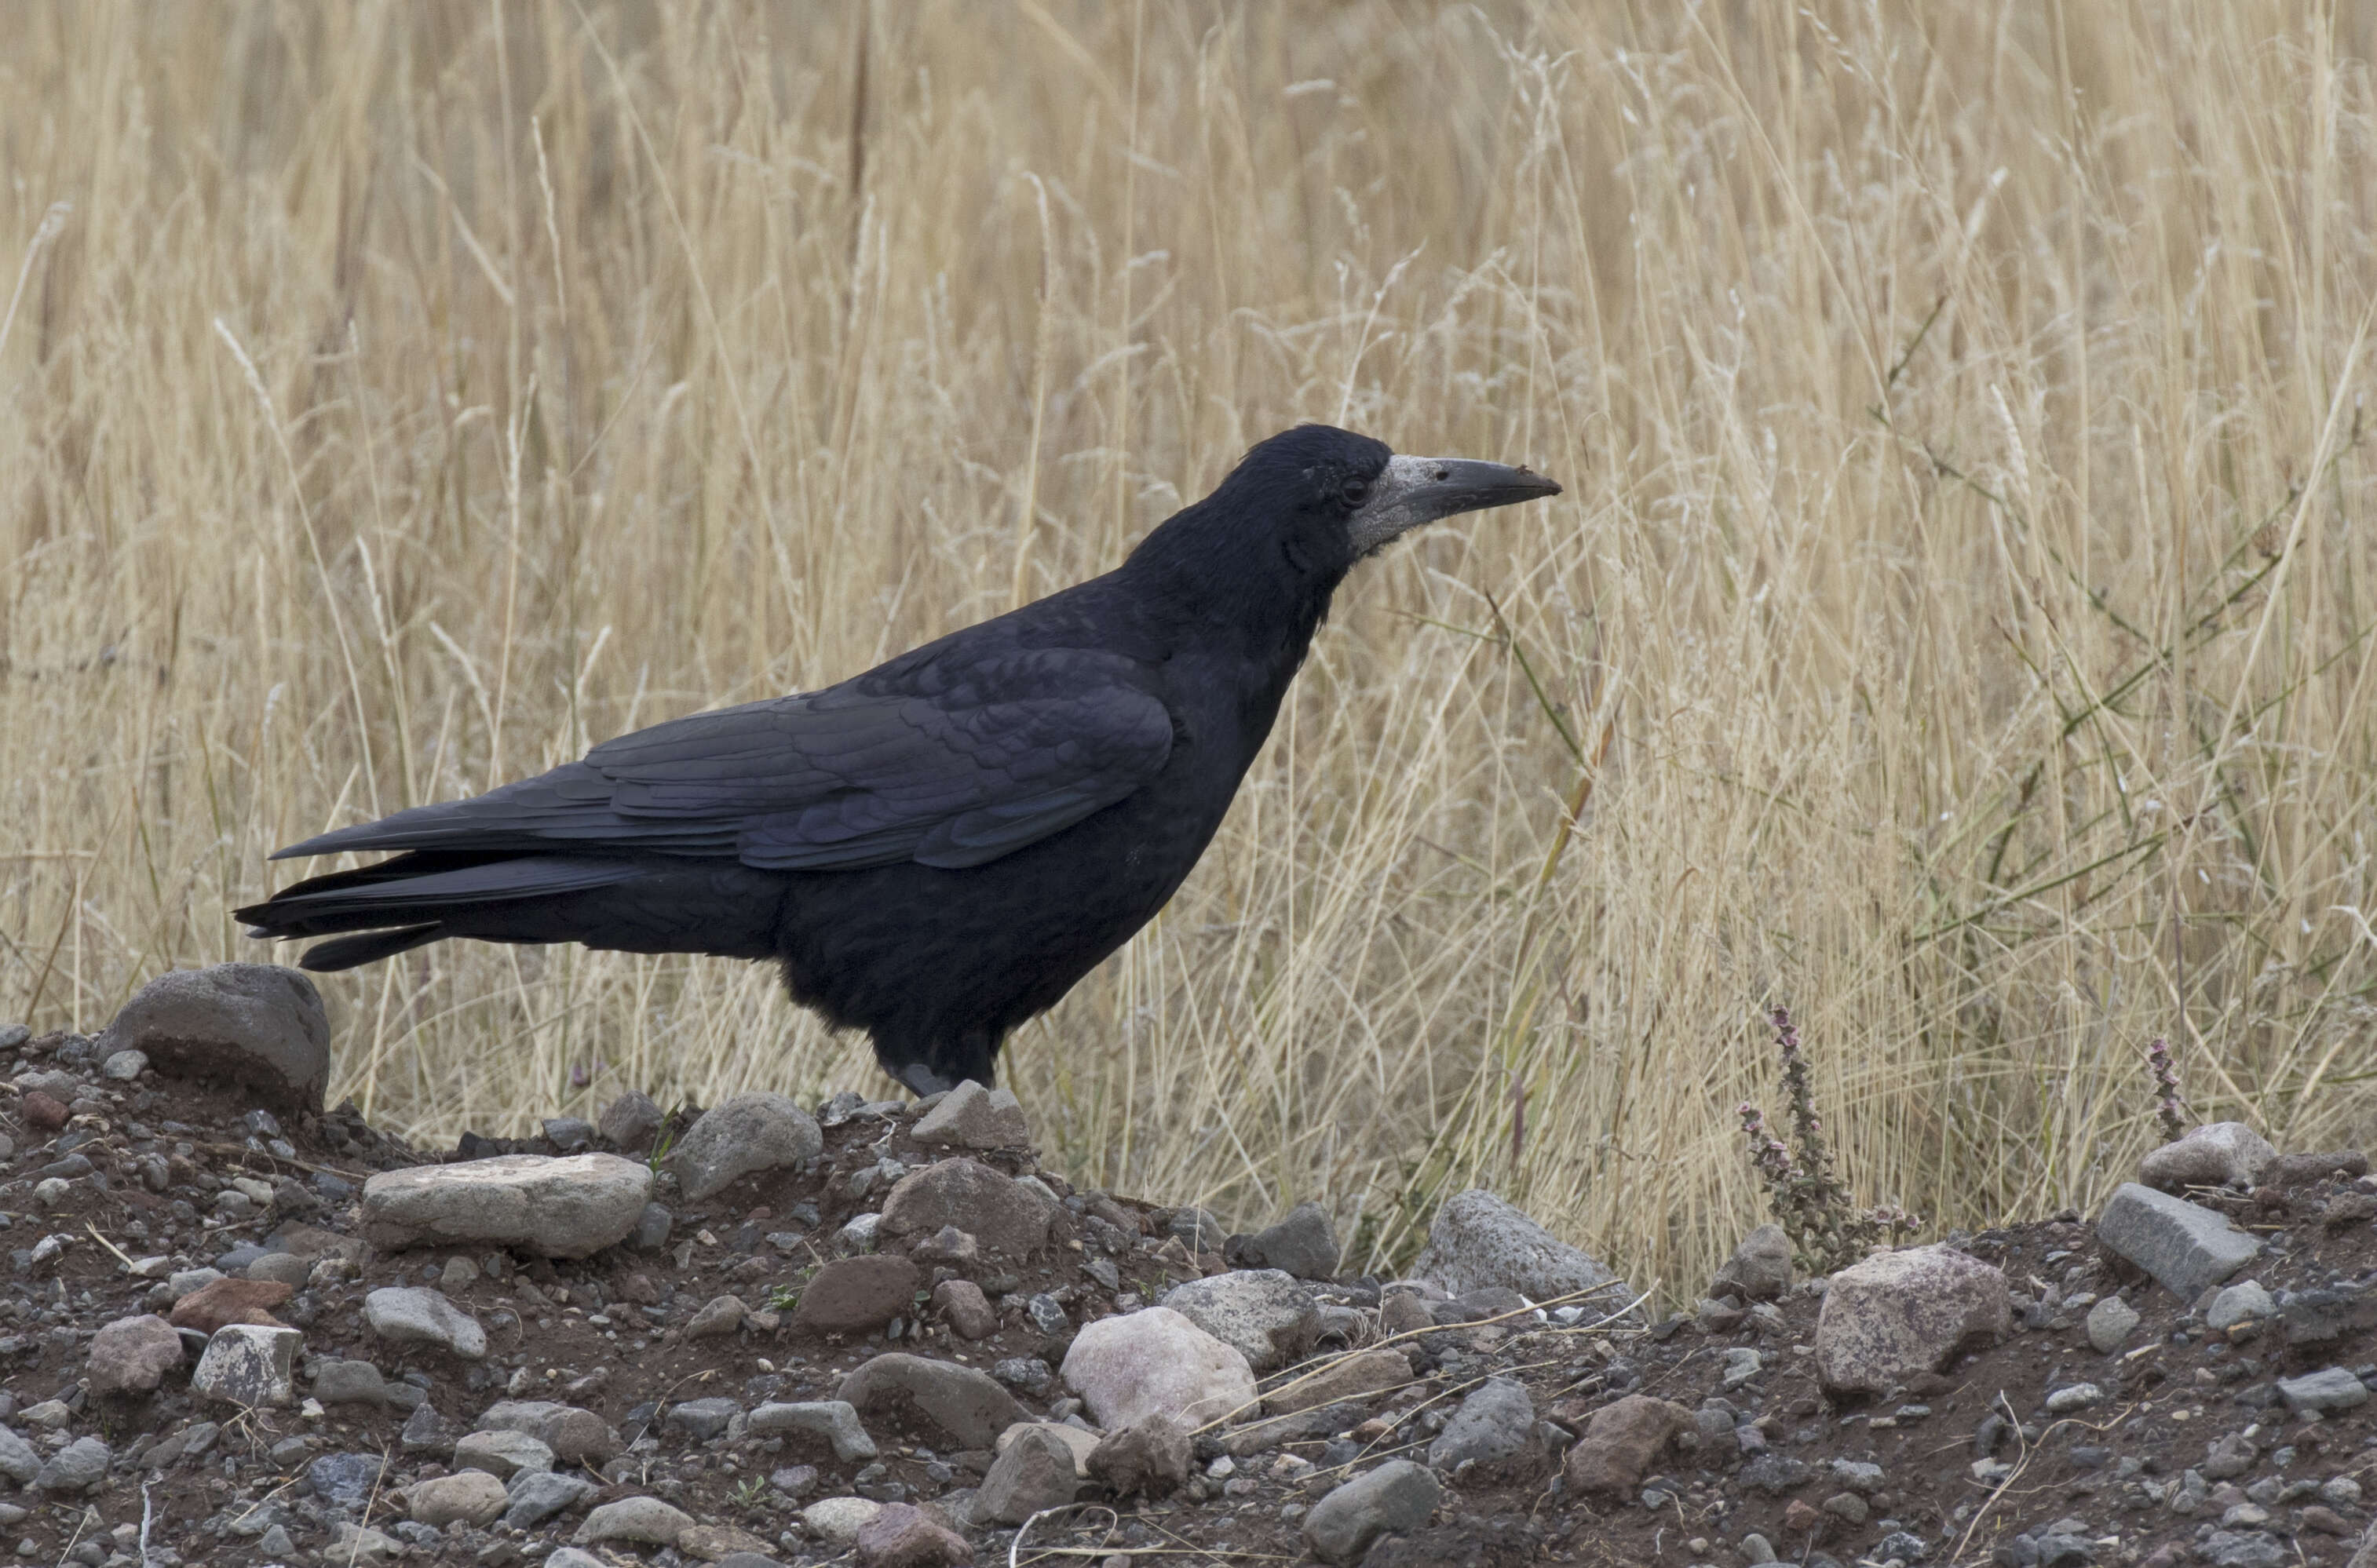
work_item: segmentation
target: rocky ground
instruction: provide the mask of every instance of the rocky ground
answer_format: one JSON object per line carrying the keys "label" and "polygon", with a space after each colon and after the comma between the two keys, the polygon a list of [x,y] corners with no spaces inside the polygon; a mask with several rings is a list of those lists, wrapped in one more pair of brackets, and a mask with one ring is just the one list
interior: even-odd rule
{"label": "rocky ground", "polygon": [[1006,1562],[1442,1564],[1611,1563],[2356,1564],[2377,1449],[2377,1188],[2359,1153],[2284,1156],[2229,1123],[2162,1147],[2092,1222],[2075,1214],[1875,1256],[1824,1279],[1795,1279],[1780,1232],[1753,1233],[1691,1313],[1654,1320],[1607,1271],[1484,1192],[1448,1201],[1409,1281],[1339,1277],[1337,1241],[1316,1206],[1240,1236],[1197,1211],[1073,1188],[1037,1164],[1013,1099],[970,1087],[921,1106],[844,1094],[811,1109],[766,1094],[673,1119],[637,1094],[532,1141],[416,1151],[318,1102],[328,1060],[319,999],[290,970],[232,965],[161,980],[97,1038],[0,1030],[0,1554],[92,1568],[261,1563],[855,1563],[869,1568]]}

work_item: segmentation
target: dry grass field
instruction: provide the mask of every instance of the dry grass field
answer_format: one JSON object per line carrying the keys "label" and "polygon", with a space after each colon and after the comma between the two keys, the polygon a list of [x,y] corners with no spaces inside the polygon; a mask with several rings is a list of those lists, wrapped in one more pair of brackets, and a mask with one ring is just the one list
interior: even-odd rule
{"label": "dry grass field", "polygon": [[[2143,1046],[2168,1033],[2198,1115],[2245,1117],[2296,1147],[2365,1138],[2377,1074],[2377,556],[2371,306],[2377,302],[2377,11],[2251,0],[1487,4],[839,0],[830,4],[58,4],[17,9],[0,93],[0,1018],[90,1029],[161,968],[266,956],[225,914],[293,873],[264,855],[324,826],[487,787],[664,716],[819,683],[1106,566],[1262,434],[1304,418],[1350,423],[1407,450],[1531,462],[1569,485],[1556,503],[1452,520],[1351,581],[1225,830],[1166,915],[1009,1048],[1010,1074],[1053,1154],[1086,1182],[1255,1219],[1322,1194],[1376,1265],[1404,1257],[1439,1195],[1488,1183],[1635,1275],[1685,1289],[1760,1211],[1735,1106],[1776,1095],[1762,1006],[1793,1006],[1854,1185],[1947,1228],[2099,1199],[2154,1134]],[[342,1094],[422,1136],[513,1131],[638,1085],[664,1099],[881,1085],[865,1046],[792,1011],[767,971],[718,962],[448,946],[327,980]]]}

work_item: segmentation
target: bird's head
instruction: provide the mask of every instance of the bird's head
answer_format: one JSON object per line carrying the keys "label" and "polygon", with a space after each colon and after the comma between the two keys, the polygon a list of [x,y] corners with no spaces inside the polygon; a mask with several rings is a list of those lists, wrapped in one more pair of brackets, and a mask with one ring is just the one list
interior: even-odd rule
{"label": "bird's head", "polygon": [[[1525,468],[1472,459],[1400,455],[1373,438],[1327,425],[1305,424],[1282,433],[1254,446],[1216,493],[1216,501],[1234,492],[1273,498],[1275,512],[1288,527],[1281,541],[1299,564],[1339,573],[1418,527],[1453,515],[1507,505],[1560,493],[1559,484]],[[1291,505],[1279,509],[1275,502],[1293,497]]]}
{"label": "bird's head", "polygon": [[1253,446],[1212,493],[1158,527],[1133,554],[1135,565],[1196,587],[1196,593],[1242,606],[1268,594],[1291,606],[1305,636],[1326,612],[1330,594],[1356,563],[1420,526],[1457,514],[1498,507],[1561,493],[1559,484],[1527,469],[1473,459],[1404,456],[1368,436],[1322,424],[1305,424],[1280,433]]}

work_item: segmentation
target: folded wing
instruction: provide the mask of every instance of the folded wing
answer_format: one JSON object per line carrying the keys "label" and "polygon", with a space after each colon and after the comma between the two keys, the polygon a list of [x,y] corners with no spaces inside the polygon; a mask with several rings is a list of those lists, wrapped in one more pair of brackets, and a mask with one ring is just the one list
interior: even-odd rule
{"label": "folded wing", "polygon": [[982,864],[1056,833],[1134,793],[1162,768],[1172,748],[1173,722],[1146,666],[1115,653],[1065,649],[1007,650],[952,668],[945,660],[901,660],[836,688],[688,716],[603,742],[579,761],[471,799],[422,807],[293,844],[275,858],[362,850],[416,850],[630,852],[733,859],[756,869],[849,870],[908,861],[950,869]]}

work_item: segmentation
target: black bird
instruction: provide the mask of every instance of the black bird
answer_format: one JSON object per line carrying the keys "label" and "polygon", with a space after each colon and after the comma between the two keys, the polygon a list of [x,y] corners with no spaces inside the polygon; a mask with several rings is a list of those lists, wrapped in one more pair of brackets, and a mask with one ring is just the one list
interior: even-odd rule
{"label": "black bird", "polygon": [[1559,485],[1522,467],[1393,455],[1382,442],[1324,425],[1304,425],[1258,444],[1212,494],[1155,527],[1116,570],[914,649],[830,688],[688,716],[604,742],[580,760],[466,800],[424,806],[302,841],[273,858],[397,850],[393,860],[305,880],[236,914],[260,937],[331,937],[303,955],[306,969],[342,970],[451,937],[780,961],[791,995],[838,1026],[865,1028],[885,1070],[920,1095],[992,1075],[1007,1032],[1050,1006],[1159,910],[1200,857],[1257,754],[1338,586],[1355,564],[1410,529],[1440,517],[1559,493]]}

